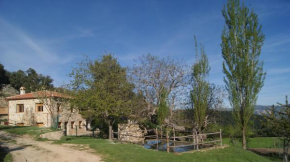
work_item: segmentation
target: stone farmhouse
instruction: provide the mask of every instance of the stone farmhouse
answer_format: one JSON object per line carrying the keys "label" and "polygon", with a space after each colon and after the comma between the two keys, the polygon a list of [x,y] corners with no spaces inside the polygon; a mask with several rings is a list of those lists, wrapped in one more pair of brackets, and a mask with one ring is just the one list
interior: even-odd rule
{"label": "stone farmhouse", "polygon": [[67,134],[73,134],[73,132],[77,127],[78,131],[86,130],[86,120],[82,118],[80,114],[76,110],[71,107],[69,102],[70,96],[60,93],[52,91],[40,91],[28,93],[25,93],[25,88],[21,86],[20,91],[20,95],[16,95],[5,98],[8,103],[8,121],[9,125],[24,126],[29,126],[50,127],[55,124],[59,129],[63,129],[67,130]]}

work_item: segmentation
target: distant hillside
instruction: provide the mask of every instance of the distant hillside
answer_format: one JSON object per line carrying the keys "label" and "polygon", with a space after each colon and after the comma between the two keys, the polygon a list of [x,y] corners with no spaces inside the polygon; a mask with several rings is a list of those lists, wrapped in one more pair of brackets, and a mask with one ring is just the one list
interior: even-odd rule
{"label": "distant hillside", "polygon": [[261,115],[266,113],[266,110],[270,107],[272,106],[258,105],[256,105],[255,108],[254,114]]}
{"label": "distant hillside", "polygon": [[[268,105],[270,106],[264,105],[256,105],[255,108],[254,114],[259,115],[261,115],[267,112],[265,111],[272,106]],[[232,109],[233,108],[229,108],[228,110],[227,108],[227,111],[231,111]],[[275,105],[275,107],[278,109],[282,108],[279,106],[276,107]]]}

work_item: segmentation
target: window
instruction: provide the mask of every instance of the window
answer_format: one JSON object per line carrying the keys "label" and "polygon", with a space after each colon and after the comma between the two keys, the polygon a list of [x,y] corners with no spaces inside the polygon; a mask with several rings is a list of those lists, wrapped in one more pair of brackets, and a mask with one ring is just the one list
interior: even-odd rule
{"label": "window", "polygon": [[36,105],[36,112],[43,112],[43,103],[39,103],[37,104]]}
{"label": "window", "polygon": [[58,122],[58,129],[61,129],[61,122]]}
{"label": "window", "polygon": [[57,103],[57,111],[58,113],[61,112],[61,103]]}
{"label": "window", "polygon": [[16,126],[24,126],[24,123],[17,123]]}
{"label": "window", "polygon": [[82,121],[79,121],[79,129],[82,129]]}
{"label": "window", "polygon": [[71,125],[71,129],[73,129],[74,123],[72,120]]}
{"label": "window", "polygon": [[24,112],[24,104],[17,104],[17,113],[21,113]]}
{"label": "window", "polygon": [[44,126],[43,122],[38,122],[35,124],[39,127],[43,127]]}

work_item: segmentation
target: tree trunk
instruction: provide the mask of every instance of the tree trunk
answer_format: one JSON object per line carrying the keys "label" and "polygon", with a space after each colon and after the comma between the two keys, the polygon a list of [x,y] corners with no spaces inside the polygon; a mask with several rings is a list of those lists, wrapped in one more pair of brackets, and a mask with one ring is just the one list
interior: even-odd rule
{"label": "tree trunk", "polygon": [[113,126],[109,125],[109,133],[108,137],[109,135],[109,140],[113,139],[112,138],[112,127]]}
{"label": "tree trunk", "polygon": [[289,150],[288,143],[287,145],[285,141],[284,140],[283,154],[283,162],[288,162],[288,148]]}
{"label": "tree trunk", "polygon": [[243,136],[242,134],[243,137],[241,138],[243,138],[242,143],[243,149],[246,150],[247,149],[246,144],[246,129],[247,128],[243,127],[242,132]]}
{"label": "tree trunk", "polygon": [[91,117],[87,118],[86,119],[86,130],[88,130],[92,129],[91,126],[91,120],[92,122]]}

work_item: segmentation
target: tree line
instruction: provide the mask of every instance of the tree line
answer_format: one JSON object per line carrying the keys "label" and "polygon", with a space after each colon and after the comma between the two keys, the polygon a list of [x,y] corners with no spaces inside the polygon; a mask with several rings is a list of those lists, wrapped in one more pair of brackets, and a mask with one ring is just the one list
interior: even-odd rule
{"label": "tree line", "polygon": [[30,68],[25,71],[21,70],[16,71],[12,71],[12,72],[5,69],[4,64],[3,66],[0,62],[0,90],[1,90],[3,86],[9,84],[14,88],[17,90],[18,90],[23,86],[25,87],[27,92],[36,91],[42,89],[50,89],[54,88],[53,81],[53,80],[50,76],[37,73],[34,69]]}

